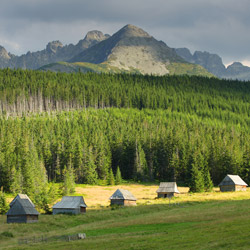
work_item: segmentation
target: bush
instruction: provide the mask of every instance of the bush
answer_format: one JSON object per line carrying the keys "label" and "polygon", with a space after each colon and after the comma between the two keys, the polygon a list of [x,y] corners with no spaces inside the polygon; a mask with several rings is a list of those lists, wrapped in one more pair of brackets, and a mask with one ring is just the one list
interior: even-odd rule
{"label": "bush", "polygon": [[0,234],[0,238],[6,237],[9,238],[13,238],[14,236],[11,232],[5,231]]}

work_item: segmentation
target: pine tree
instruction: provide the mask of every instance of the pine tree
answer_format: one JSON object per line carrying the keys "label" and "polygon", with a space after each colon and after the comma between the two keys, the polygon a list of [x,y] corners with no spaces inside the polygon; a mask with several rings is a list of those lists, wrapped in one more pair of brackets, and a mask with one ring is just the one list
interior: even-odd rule
{"label": "pine tree", "polygon": [[122,183],[122,178],[119,166],[117,168],[115,180],[115,184],[118,185]]}
{"label": "pine tree", "polygon": [[204,185],[205,191],[208,192],[212,191],[213,187],[213,183],[211,179],[210,173],[208,167],[209,166],[205,166],[203,173]]}
{"label": "pine tree", "polygon": [[84,164],[83,169],[83,175],[84,183],[92,184],[96,184],[98,179],[97,173],[96,171],[96,167],[94,159],[93,151],[92,150],[92,146],[90,146],[88,151],[86,155],[83,163]]}
{"label": "pine tree", "polygon": [[189,185],[190,191],[191,192],[204,192],[204,182],[203,173],[201,169],[203,168],[203,161],[202,163],[203,158],[200,152],[196,152],[194,156],[193,157],[193,161],[191,164],[191,177]]}
{"label": "pine tree", "polygon": [[147,163],[144,150],[143,149],[140,143],[138,144],[136,139],[135,152],[134,169],[134,179],[138,180],[142,180],[145,176],[145,172],[146,174],[148,171]]}
{"label": "pine tree", "polygon": [[70,164],[67,168],[65,165],[63,173],[64,177],[64,181],[63,192],[64,195],[68,195],[75,192],[75,188],[74,173],[72,168]]}
{"label": "pine tree", "polygon": [[114,185],[115,183],[115,179],[113,173],[112,168],[110,168],[108,180],[107,178],[107,184],[110,185]]}
{"label": "pine tree", "polygon": [[5,195],[3,191],[3,187],[2,186],[0,193],[0,214],[4,214],[8,211],[9,207],[7,203]]}

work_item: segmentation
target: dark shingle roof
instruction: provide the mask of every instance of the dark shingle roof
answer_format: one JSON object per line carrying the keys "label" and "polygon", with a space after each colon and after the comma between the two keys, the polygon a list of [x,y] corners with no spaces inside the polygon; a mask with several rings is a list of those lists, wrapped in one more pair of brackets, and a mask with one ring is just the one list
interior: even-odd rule
{"label": "dark shingle roof", "polygon": [[130,191],[122,189],[117,189],[114,194],[110,197],[110,200],[117,199],[127,200],[131,200],[135,201],[137,200]]}
{"label": "dark shingle roof", "polygon": [[56,203],[53,207],[54,210],[54,208],[71,209],[75,209],[81,207],[87,207],[82,196],[64,196],[60,202]]}
{"label": "dark shingle roof", "polygon": [[28,196],[23,194],[20,194],[16,196],[10,204],[10,208],[8,212],[7,211],[7,215],[39,215],[38,211],[35,208],[35,206],[31,201]]}
{"label": "dark shingle roof", "polygon": [[176,182],[161,182],[159,187],[157,191],[155,192],[160,193],[180,193],[177,188],[177,186]]}
{"label": "dark shingle roof", "polygon": [[227,175],[222,181],[219,185],[219,186],[232,185],[236,185],[249,186],[239,177],[241,176],[235,175]]}

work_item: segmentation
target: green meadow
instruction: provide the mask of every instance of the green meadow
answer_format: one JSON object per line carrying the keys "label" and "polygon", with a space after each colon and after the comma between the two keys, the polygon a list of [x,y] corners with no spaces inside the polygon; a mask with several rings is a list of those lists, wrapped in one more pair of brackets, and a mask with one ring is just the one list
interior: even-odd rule
{"label": "green meadow", "polygon": [[[138,199],[138,206],[134,207],[118,208],[112,208],[103,205],[98,207],[90,206],[86,214],[73,216],[74,215],[40,215],[38,223],[30,224],[6,224],[6,216],[0,216],[0,249],[61,249],[173,249],[249,249],[250,243],[250,191],[246,192],[232,193],[221,193],[217,191],[201,194],[191,194],[184,191],[178,196],[173,198],[169,204],[169,200],[161,199],[149,198],[143,203],[143,198]],[[86,240],[66,241],[62,239],[62,236],[74,235],[78,233],[86,233]],[[24,244],[20,244],[20,239],[42,239],[47,239],[47,242],[43,242]],[[139,184],[137,196],[143,191],[143,187],[148,189],[148,193],[156,187],[147,187]],[[87,204],[93,202],[94,197],[85,198]],[[103,189],[107,191],[107,187],[99,187],[99,189]],[[130,189],[128,184],[126,189]],[[91,189],[90,186],[85,189]],[[135,185],[132,190],[136,189]]]}

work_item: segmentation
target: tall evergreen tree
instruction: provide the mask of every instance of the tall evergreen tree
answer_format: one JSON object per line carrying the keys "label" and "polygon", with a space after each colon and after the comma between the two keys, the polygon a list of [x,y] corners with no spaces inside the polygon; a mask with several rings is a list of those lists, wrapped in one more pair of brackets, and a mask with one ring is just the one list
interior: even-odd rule
{"label": "tall evergreen tree", "polygon": [[191,178],[189,184],[190,192],[204,192],[205,188],[204,186],[203,169],[203,158],[200,152],[195,152],[191,165]]}
{"label": "tall evergreen tree", "polygon": [[114,175],[112,169],[113,168],[110,168],[109,175],[107,182],[108,185],[114,185],[115,184],[115,180]]}
{"label": "tall evergreen tree", "polygon": [[1,188],[0,195],[0,214],[4,214],[8,211],[9,207],[7,203],[5,195],[3,191],[3,188]]}
{"label": "tall evergreen tree", "polygon": [[204,168],[203,172],[204,186],[205,191],[210,192],[208,191],[212,191],[213,187],[213,183],[211,179],[210,173],[207,164]]}
{"label": "tall evergreen tree", "polygon": [[122,178],[119,166],[117,168],[115,180],[115,184],[117,185],[121,184],[122,180]]}
{"label": "tall evergreen tree", "polygon": [[73,193],[75,192],[75,188],[74,173],[72,168],[71,165],[68,165],[68,168],[66,165],[64,168],[64,174],[63,172],[64,178],[63,193],[64,195],[68,195]]}

